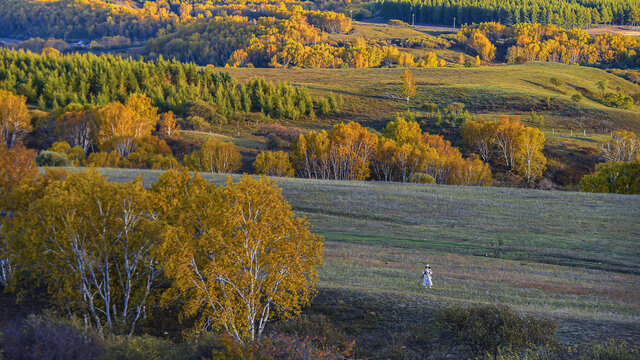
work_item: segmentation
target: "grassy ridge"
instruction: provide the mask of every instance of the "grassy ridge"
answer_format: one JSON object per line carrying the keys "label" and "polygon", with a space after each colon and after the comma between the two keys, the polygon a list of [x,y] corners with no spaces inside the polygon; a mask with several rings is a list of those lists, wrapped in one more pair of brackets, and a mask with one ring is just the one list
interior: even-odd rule
{"label": "grassy ridge", "polygon": [[[492,66],[473,68],[453,67],[412,69],[418,85],[417,94],[411,101],[411,109],[418,110],[423,101],[433,102],[443,107],[453,102],[463,102],[470,111],[481,114],[526,113],[534,110],[546,116],[544,129],[598,129],[604,120],[616,127],[640,131],[640,114],[636,111],[609,108],[601,104],[601,95],[594,82],[607,78],[610,82],[608,92],[620,91],[628,95],[640,92],[640,86],[598,69],[580,66],[545,63],[529,63],[524,65]],[[233,76],[241,80],[263,75],[268,80],[290,82],[306,86],[313,92],[324,94],[330,91],[343,96],[346,101],[341,119],[363,122],[375,127],[381,126],[392,118],[394,113],[406,111],[407,105],[402,101],[383,98],[385,93],[401,94],[401,74],[404,68],[348,69],[265,69],[234,68],[226,70]],[[549,82],[550,77],[557,77],[566,83],[556,91]],[[581,93],[585,98],[579,105],[572,102],[571,95]],[[548,106],[545,101],[548,95],[552,103]],[[418,116],[425,115],[418,111]]]}

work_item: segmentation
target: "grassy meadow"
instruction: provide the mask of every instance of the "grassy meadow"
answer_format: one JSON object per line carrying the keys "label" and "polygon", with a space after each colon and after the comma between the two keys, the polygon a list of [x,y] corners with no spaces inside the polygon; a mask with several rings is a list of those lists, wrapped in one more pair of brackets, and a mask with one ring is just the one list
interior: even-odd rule
{"label": "grassy meadow", "polygon": [[[406,332],[423,322],[433,309],[444,304],[463,303],[506,304],[520,311],[558,318],[560,339],[568,343],[615,338],[637,343],[640,339],[640,222],[640,197],[608,194],[593,194],[490,187],[464,187],[361,182],[327,181],[280,178],[276,180],[296,213],[309,219],[314,231],[326,237],[324,265],[320,273],[319,294],[307,313],[321,313],[344,325],[348,332],[373,348],[411,344]],[[148,186],[161,172],[145,170],[101,169],[112,181],[127,181],[140,175]],[[434,268],[434,289],[426,290],[420,286],[420,273],[426,261]],[[209,181],[222,183],[228,176],[215,174],[202,174]]]}

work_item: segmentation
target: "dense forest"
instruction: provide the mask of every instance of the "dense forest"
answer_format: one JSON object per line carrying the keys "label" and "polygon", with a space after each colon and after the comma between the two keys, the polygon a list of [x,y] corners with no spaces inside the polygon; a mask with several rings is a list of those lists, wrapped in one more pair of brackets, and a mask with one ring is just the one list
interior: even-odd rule
{"label": "dense forest", "polygon": [[466,24],[484,22],[498,22],[508,25],[523,23],[532,23],[553,24],[566,27],[587,26],[594,23],[637,24],[640,20],[639,6],[636,0],[580,0],[576,1],[556,0],[423,0],[416,1],[400,0],[383,0],[374,2],[373,6],[384,18],[411,21],[415,15],[415,23],[452,25],[455,20],[455,24]]}
{"label": "dense forest", "polygon": [[282,84],[273,84],[260,79],[239,83],[227,74],[190,64],[160,59],[150,62],[122,58],[108,55],[98,56],[92,54],[60,56],[56,53],[37,55],[32,53],[2,49],[0,53],[0,88],[25,96],[29,103],[38,104],[41,109],[57,109],[72,104],[102,106],[112,101],[123,101],[132,93],[143,93],[149,97],[154,105],[164,111],[185,112],[188,104],[197,100],[215,105],[217,113],[228,117],[237,112],[261,112],[274,118],[297,119],[302,116],[315,116],[314,108],[327,100],[322,98],[313,99],[306,88]]}
{"label": "dense forest", "polygon": [[419,1],[391,0],[352,3],[310,2],[212,2],[197,0],[171,2],[163,1],[146,1],[118,4],[107,1],[68,0],[42,2],[38,1],[7,0],[0,3],[0,37],[25,39],[37,37],[62,39],[66,41],[84,41],[99,40],[104,37],[123,36],[135,42],[170,33],[187,24],[226,15],[237,15],[255,19],[262,17],[289,18],[292,12],[303,11],[311,24],[323,31],[332,32],[349,30],[345,24],[354,14],[357,19],[379,15],[388,19],[399,19],[409,22],[450,25],[455,24],[467,24],[493,21],[508,25],[527,23],[553,24],[565,27],[584,26],[603,23],[636,24],[640,22],[639,6],[636,0],[582,0],[576,1],[554,0],[423,0]]}
{"label": "dense forest", "polygon": [[[325,41],[320,29],[310,24],[307,17],[300,13],[293,13],[290,18],[281,20],[270,17],[262,17],[257,20],[252,20],[246,17],[236,16],[219,17],[185,26],[173,33],[150,40],[142,51],[144,55],[153,58],[159,55],[200,64],[227,65],[235,67],[251,66],[260,67],[338,68],[343,67],[365,68],[386,65],[419,66],[421,60],[395,46],[384,42],[369,41],[359,38],[342,43],[330,43]],[[350,27],[350,20],[343,26]]]}

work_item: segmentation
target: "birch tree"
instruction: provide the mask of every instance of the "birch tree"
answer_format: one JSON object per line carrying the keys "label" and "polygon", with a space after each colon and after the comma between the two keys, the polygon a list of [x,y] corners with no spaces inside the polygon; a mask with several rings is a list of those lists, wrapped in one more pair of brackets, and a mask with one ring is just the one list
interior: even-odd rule
{"label": "birch tree", "polygon": [[489,163],[491,160],[493,153],[493,146],[495,139],[497,122],[489,122],[479,118],[478,121],[472,120],[467,121],[462,132],[462,137],[471,147],[475,149],[478,154],[483,161]]}
{"label": "birch tree", "polygon": [[27,196],[21,196],[25,193],[24,189],[20,189],[23,185],[29,189],[28,183],[34,180],[38,173],[35,161],[35,152],[18,145],[8,149],[4,143],[0,142],[0,287],[7,287],[15,267],[12,261],[9,249],[9,236],[8,232],[15,227],[13,223],[18,213],[26,207],[29,203]]}
{"label": "birch tree", "polygon": [[147,302],[155,288],[161,270],[154,255],[155,247],[161,238],[162,231],[151,210],[152,201],[139,179],[124,184],[110,183],[96,171],[90,170],[77,173],[68,173],[65,178],[52,182],[46,187],[43,197],[32,203],[22,225],[22,249],[16,249],[23,265],[30,267],[47,286],[55,304],[73,317],[78,316],[88,325],[96,326],[103,334],[133,334],[139,320],[145,317]]}
{"label": "birch tree", "polygon": [[405,70],[401,77],[403,82],[402,87],[403,93],[406,98],[407,104],[409,103],[411,97],[415,96],[417,88],[415,79],[411,70]]}
{"label": "birch tree", "polygon": [[56,137],[65,141],[72,147],[81,146],[85,153],[88,153],[91,148],[96,145],[98,126],[95,119],[95,113],[92,111],[71,111],[60,116],[56,121]]}
{"label": "birch tree", "polygon": [[17,96],[8,91],[0,89],[0,138],[6,145],[9,148],[13,147],[16,143],[20,141],[26,132],[27,133],[31,128],[30,119],[30,115],[26,105],[26,98],[23,96]]}
{"label": "birch tree", "polygon": [[264,151],[257,155],[256,159],[253,164],[253,165],[256,170],[256,174],[271,176],[286,177],[292,177],[294,174],[294,170],[291,164],[289,154],[283,151]]}
{"label": "birch tree", "polygon": [[630,162],[636,160],[640,160],[640,141],[633,132],[623,130],[613,131],[611,138],[603,144],[601,146],[605,160],[608,162],[614,161],[619,162]]}
{"label": "birch tree", "polygon": [[172,204],[162,215],[171,228],[167,232],[162,252],[167,274],[173,278],[172,292],[184,295],[184,315],[196,319],[196,331],[211,329],[223,330],[241,343],[256,340],[273,317],[286,318],[300,312],[301,307],[309,303],[317,277],[317,267],[321,264],[322,242],[320,237],[311,233],[308,222],[303,218],[296,217],[275,184],[263,177],[259,180],[246,176],[236,184],[229,180],[223,188],[205,182],[197,175],[192,178],[185,172],[169,171],[161,176],[153,191],[173,199],[163,202]]}
{"label": "birch tree", "polygon": [[241,155],[235,144],[228,142],[222,142],[215,139],[211,139],[204,144],[201,149],[195,151],[185,157],[184,161],[185,165],[193,170],[198,171],[220,173],[230,173],[239,169],[241,164]]}
{"label": "birch tree", "polygon": [[506,169],[510,171],[514,168],[516,155],[519,146],[518,142],[520,138],[520,133],[524,127],[521,123],[519,117],[513,116],[500,116],[497,127],[495,137],[495,143],[501,156],[502,162]]}
{"label": "birch tree", "polygon": [[516,170],[525,177],[528,183],[541,176],[546,167],[546,158],[542,152],[545,140],[545,135],[537,128],[526,127],[521,131],[516,159]]}

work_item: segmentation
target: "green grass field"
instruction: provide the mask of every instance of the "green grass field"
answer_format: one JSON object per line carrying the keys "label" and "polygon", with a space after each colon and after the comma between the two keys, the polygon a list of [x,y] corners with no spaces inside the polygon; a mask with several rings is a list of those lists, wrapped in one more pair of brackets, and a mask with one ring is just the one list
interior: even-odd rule
{"label": "green grass field", "polygon": [[[615,338],[638,342],[640,335],[640,197],[502,188],[411,185],[365,182],[324,181],[281,178],[277,182],[296,213],[307,217],[316,231],[326,238],[324,266],[320,273],[319,294],[309,312],[319,312],[344,323],[357,338],[374,336],[377,346],[387,346],[386,340],[402,338],[403,332],[423,320],[434,307],[454,303],[506,304],[519,310],[553,317],[559,320],[559,335],[562,340],[570,343]],[[146,170],[103,169],[111,180],[127,181],[141,174],[146,185],[152,183],[161,172]],[[434,268],[434,289],[428,292],[420,286],[420,273],[426,261]],[[206,179],[218,183],[227,179],[225,175],[203,174]]]}

